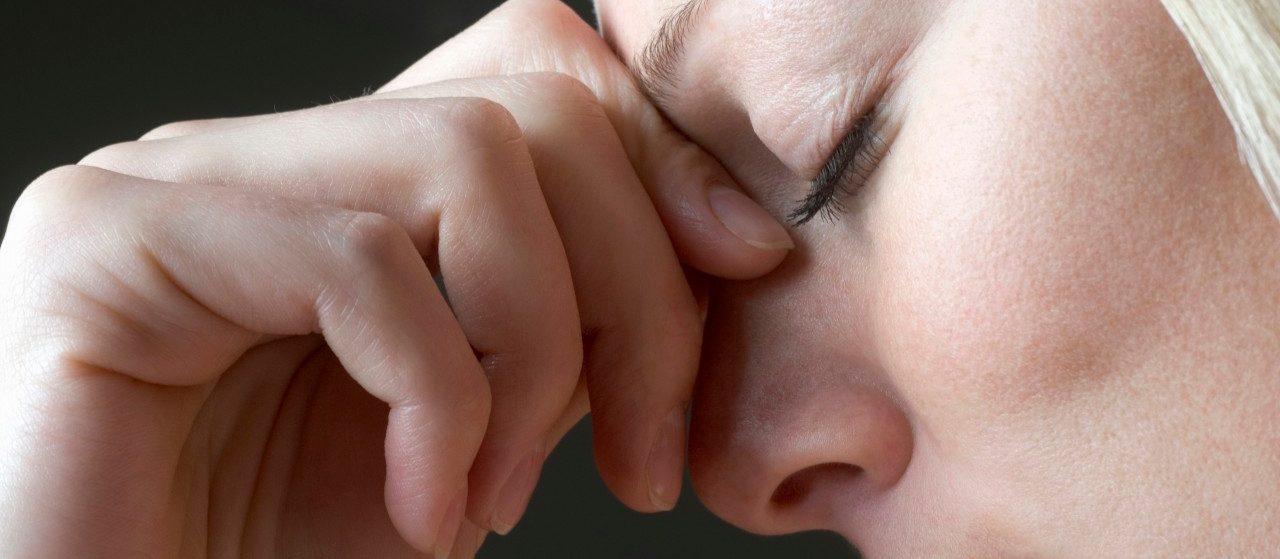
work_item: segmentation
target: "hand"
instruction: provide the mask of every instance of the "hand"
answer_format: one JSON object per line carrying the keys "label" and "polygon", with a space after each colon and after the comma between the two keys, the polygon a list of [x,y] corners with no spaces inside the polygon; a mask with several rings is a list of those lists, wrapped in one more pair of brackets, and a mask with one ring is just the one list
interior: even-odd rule
{"label": "hand", "polygon": [[[705,270],[739,276],[766,270],[784,251],[757,249],[728,233],[696,200],[722,169],[669,129],[629,84],[629,77],[585,24],[560,40],[583,42],[571,56],[599,56],[594,92],[563,75],[523,75],[457,80],[404,89],[410,83],[457,77],[431,67],[431,60],[462,60],[460,49],[489,40],[496,22],[522,14],[521,30],[567,23],[563,7],[545,1],[511,4],[430,57],[375,98],[283,115],[166,126],[141,141],[110,147],[42,178],[24,195],[0,253],[0,279],[15,296],[4,303],[3,456],[0,471],[10,503],[0,515],[0,549],[15,555],[99,554],[108,549],[164,555],[275,553],[313,548],[380,556],[419,551],[470,551],[487,529],[507,530],[519,517],[546,452],[586,410],[578,377],[584,332],[588,341],[585,380],[591,393],[602,474],[624,501],[641,510],[665,509],[675,500],[683,455],[683,411],[696,365],[700,326],[696,306],[637,174],[646,182],[685,256]],[[435,291],[430,272],[442,275],[453,313]],[[540,37],[507,35],[514,46]],[[385,460],[377,440],[385,430]]]}

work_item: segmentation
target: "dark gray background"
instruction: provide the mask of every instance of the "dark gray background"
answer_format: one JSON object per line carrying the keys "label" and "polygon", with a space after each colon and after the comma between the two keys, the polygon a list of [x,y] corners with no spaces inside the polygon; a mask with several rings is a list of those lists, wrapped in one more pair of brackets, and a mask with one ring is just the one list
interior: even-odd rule
{"label": "dark gray background", "polygon": [[[46,169],[75,161],[96,147],[137,137],[150,128],[169,121],[295,109],[355,96],[384,82],[446,38],[461,30],[498,4],[496,0],[301,0],[274,2],[174,2],[118,0],[57,3],[16,0],[0,15],[0,59],[4,73],[0,86],[0,212],[6,225],[10,207],[22,188]],[[562,443],[550,460],[526,518],[508,538],[490,537],[481,558],[542,557],[848,557],[853,553],[840,539],[825,533],[766,539],[748,535],[714,518],[699,505],[687,486],[677,511],[660,515],[636,515],[617,503],[600,482],[591,460],[589,426],[583,423]],[[591,20],[589,0],[576,0],[569,3]]]}

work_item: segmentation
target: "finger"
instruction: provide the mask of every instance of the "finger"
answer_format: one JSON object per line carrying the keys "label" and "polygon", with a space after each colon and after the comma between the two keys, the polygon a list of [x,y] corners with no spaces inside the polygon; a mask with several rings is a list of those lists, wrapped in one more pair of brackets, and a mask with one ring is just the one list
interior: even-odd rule
{"label": "finger", "polygon": [[163,125],[151,130],[138,139],[142,141],[167,139],[231,128],[278,117],[280,113],[271,114],[191,120],[174,122]]}
{"label": "finger", "polygon": [[382,92],[450,79],[532,72],[561,72],[581,80],[599,97],[659,214],[681,259],[695,268],[712,275],[733,279],[749,279],[773,270],[793,245],[788,232],[775,218],[743,194],[730,174],[712,157],[673,128],[641,93],[631,74],[597,32],[562,2],[551,0],[510,0],[469,29],[426,56],[382,88]]}
{"label": "finger", "polygon": [[504,107],[482,99],[439,98],[435,99],[380,99],[302,111],[195,135],[118,145],[86,158],[88,163],[165,180],[246,188],[389,216],[406,229],[421,253],[437,263],[456,316],[489,376],[493,402],[488,431],[470,476],[469,518],[486,529],[508,531],[522,513],[546,452],[543,441],[574,392],[582,360],[581,333],[569,265],[521,130]]}
{"label": "finger", "polygon": [[463,526],[459,529],[453,546],[447,556],[451,559],[472,559],[476,556],[488,533],[483,529],[468,521],[464,521]]}
{"label": "finger", "polygon": [[[441,82],[380,94],[384,97],[477,96],[492,99],[507,108],[521,125],[548,203],[566,249],[584,329],[588,337],[585,374],[591,406],[596,455],[604,481],[628,506],[647,511],[670,509],[679,495],[684,454],[683,411],[689,399],[698,362],[701,328],[696,304],[666,237],[608,119],[590,90],[564,74],[543,73]],[[503,410],[495,410],[495,422]]]}
{"label": "finger", "polygon": [[[564,4],[555,0],[514,0],[503,5],[471,28],[423,58],[382,88],[383,92],[452,79],[531,72],[561,72],[579,79],[594,91],[611,119],[682,260],[708,274],[733,279],[749,279],[773,270],[793,245],[788,233],[770,214],[743,194],[733,177],[714,159],[672,127],[638,89],[632,75],[601,37]],[[187,121],[163,126],[142,137],[149,140],[201,132],[273,116]]]}
{"label": "finger", "polygon": [[574,427],[589,413],[590,409],[585,376],[580,382],[569,403],[563,411],[559,419],[554,423],[545,440],[545,448],[554,449],[567,434]]}
{"label": "finger", "polygon": [[[640,510],[669,510],[679,496],[683,459],[683,414],[696,372],[701,323],[697,309],[658,223],[606,115],[601,111],[593,93],[565,75],[543,74],[495,78],[449,81],[379,94],[378,98],[456,96],[492,98],[514,113],[524,130],[546,196],[568,252],[583,321],[591,336],[586,371],[593,415],[596,454],[603,479],[625,503]],[[492,520],[499,507],[498,493],[482,493],[469,502],[469,519],[503,533],[524,508],[518,499],[504,521]],[[527,425],[520,408],[495,404],[491,429],[500,432],[508,425]],[[529,480],[527,461],[508,478]],[[494,385],[496,403],[502,397],[503,387]],[[487,487],[473,477],[473,488]],[[572,423],[562,417],[561,428]]]}
{"label": "finger", "polygon": [[[585,373],[593,414],[596,455],[603,479],[624,502],[638,510],[668,510],[680,492],[684,435],[671,418],[682,413],[691,393],[701,335],[697,309],[660,225],[608,120],[590,91],[564,75],[543,74],[512,77],[451,81],[384,93],[381,97],[483,97],[495,100],[516,115],[533,158],[538,177],[568,255],[582,321],[590,343]],[[261,169],[262,165],[227,164],[227,156],[210,157],[209,139],[198,136],[202,150],[157,149],[153,142],[118,147],[109,159],[127,161],[140,173],[175,161],[188,170],[182,179],[191,183],[226,180],[191,171],[183,153],[201,153],[220,167]],[[544,423],[530,421],[528,410],[536,401],[507,406],[503,398],[531,394],[527,381],[495,385],[491,436],[500,438],[506,429],[542,428],[537,437],[545,439],[557,417],[548,417]],[[483,490],[496,484],[474,478],[468,517],[498,532],[506,532],[524,509],[518,497],[496,522],[500,493]],[[504,456],[511,482],[526,485],[512,492],[531,491],[531,461]],[[318,156],[342,162],[341,154],[325,152]],[[487,441],[477,465],[486,463],[486,451],[493,447]],[[540,398],[563,406],[568,399]],[[229,132],[217,130],[204,136],[223,137]],[[518,434],[521,440],[530,440],[527,430]],[[286,138],[272,138],[267,144],[279,143]],[[344,205],[339,201],[322,197],[326,202]],[[459,312],[465,328],[467,314]],[[406,157],[393,151],[396,160]]]}
{"label": "finger", "polygon": [[[258,333],[284,335],[321,334],[353,378],[366,390],[391,406],[385,445],[387,472],[385,498],[391,520],[410,544],[426,552],[451,543],[466,496],[466,475],[484,432],[489,409],[488,388],[479,365],[417,251],[403,229],[384,216],[283,199],[252,192],[198,188],[137,178],[89,167],[69,167],[48,174],[32,187],[39,220],[78,236],[61,245],[78,252],[61,283],[75,295],[58,301],[81,301],[80,307],[65,313],[68,345],[63,352],[75,361],[161,386],[194,386],[212,381],[254,343]],[[127,310],[117,310],[111,302],[132,301]]]}

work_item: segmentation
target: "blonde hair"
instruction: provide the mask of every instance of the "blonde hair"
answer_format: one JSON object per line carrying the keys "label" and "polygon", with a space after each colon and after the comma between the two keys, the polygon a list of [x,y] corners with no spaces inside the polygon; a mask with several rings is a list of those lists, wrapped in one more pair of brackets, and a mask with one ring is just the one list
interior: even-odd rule
{"label": "blonde hair", "polygon": [[1163,0],[1164,6],[1190,43],[1235,130],[1240,155],[1251,170],[1276,215],[1280,218],[1280,0]]}

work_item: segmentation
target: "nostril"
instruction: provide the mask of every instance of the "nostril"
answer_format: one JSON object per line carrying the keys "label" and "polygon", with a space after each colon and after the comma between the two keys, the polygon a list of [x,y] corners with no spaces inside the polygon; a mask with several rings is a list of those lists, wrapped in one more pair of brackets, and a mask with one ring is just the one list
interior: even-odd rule
{"label": "nostril", "polygon": [[786,508],[800,503],[806,499],[813,490],[816,483],[820,480],[825,484],[830,483],[836,483],[842,485],[858,481],[864,474],[863,468],[848,463],[826,463],[807,467],[787,477],[775,490],[770,500],[775,508]]}

